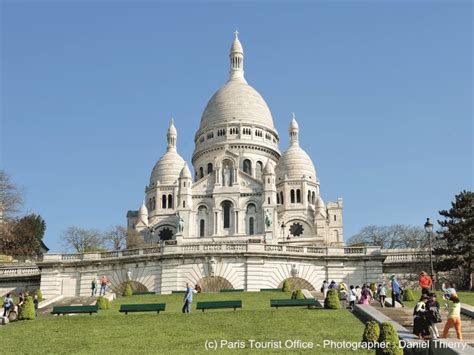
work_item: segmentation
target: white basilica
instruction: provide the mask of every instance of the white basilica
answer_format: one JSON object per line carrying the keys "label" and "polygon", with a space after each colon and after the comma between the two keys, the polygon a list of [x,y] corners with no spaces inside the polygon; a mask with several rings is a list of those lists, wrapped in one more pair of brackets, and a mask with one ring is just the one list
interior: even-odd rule
{"label": "white basilica", "polygon": [[244,50],[236,34],[230,53],[230,68],[229,79],[210,99],[202,115],[199,128],[195,136],[195,148],[192,158],[194,178],[185,160],[177,152],[177,131],[172,120],[167,133],[167,151],[155,164],[145,191],[145,199],[138,211],[129,211],[127,215],[129,229],[137,232],[149,243],[176,239],[177,244],[203,242],[264,242],[268,244],[319,245],[343,246],[342,201],[325,203],[321,197],[319,180],[312,160],[300,146],[299,137],[299,126],[293,114],[289,127],[290,144],[282,155],[279,149],[279,135],[274,125],[270,110],[263,98],[244,78]]}

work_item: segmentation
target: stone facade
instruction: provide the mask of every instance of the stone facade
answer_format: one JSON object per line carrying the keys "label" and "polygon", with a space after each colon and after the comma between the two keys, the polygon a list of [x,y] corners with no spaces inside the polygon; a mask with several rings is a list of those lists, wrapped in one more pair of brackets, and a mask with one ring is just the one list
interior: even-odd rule
{"label": "stone facade", "polygon": [[[342,201],[324,203],[320,191],[320,184],[313,162],[299,144],[299,127],[294,114],[289,127],[290,145],[284,153],[280,153],[278,132],[274,126],[270,109],[260,94],[248,84],[244,76],[244,51],[237,34],[230,50],[230,71],[228,81],[212,96],[203,112],[199,128],[195,136],[195,148],[192,158],[194,176],[177,150],[178,132],[172,120],[167,133],[167,150],[154,166],[149,183],[145,188],[144,202],[138,211],[129,211],[127,215],[129,229],[140,234],[145,242],[152,243],[173,239],[180,243],[227,241],[239,242],[250,239],[257,239],[271,244],[320,245],[343,246]],[[184,230],[179,231],[179,222]]]}

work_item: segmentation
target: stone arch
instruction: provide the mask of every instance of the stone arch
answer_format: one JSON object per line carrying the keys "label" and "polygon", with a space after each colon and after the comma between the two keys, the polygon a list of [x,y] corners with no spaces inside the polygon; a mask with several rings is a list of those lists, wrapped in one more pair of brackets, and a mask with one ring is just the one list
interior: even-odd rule
{"label": "stone arch", "polygon": [[234,289],[234,288],[230,281],[229,282],[226,278],[219,276],[207,276],[202,278],[196,283],[201,287],[203,292],[219,292],[221,288],[222,289]]}
{"label": "stone arch", "polygon": [[291,290],[302,289],[306,289],[310,291],[315,291],[315,289],[313,285],[308,281],[302,278],[298,277],[290,277],[286,279],[281,281],[278,287],[278,288],[282,288],[283,286],[284,281],[287,280],[290,286]]}
{"label": "stone arch", "polygon": [[133,292],[147,292],[149,291],[147,287],[143,284],[137,281],[124,281],[119,284],[113,287],[113,292],[120,296],[123,294],[125,287],[127,283],[130,283]]}
{"label": "stone arch", "polygon": [[209,218],[209,209],[207,205],[205,204],[200,204],[197,209],[196,216],[196,236],[199,237],[204,237],[208,236],[209,226],[210,223]]}

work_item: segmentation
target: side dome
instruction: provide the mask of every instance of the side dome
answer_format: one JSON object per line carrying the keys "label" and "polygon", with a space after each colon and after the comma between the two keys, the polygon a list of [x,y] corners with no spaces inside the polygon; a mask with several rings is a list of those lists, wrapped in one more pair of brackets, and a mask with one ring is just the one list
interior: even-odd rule
{"label": "side dome", "polygon": [[293,180],[302,178],[309,179],[315,182],[317,181],[316,172],[313,162],[309,156],[299,145],[299,128],[294,113],[289,128],[290,140],[290,144],[288,149],[283,154],[277,164],[276,171],[277,183],[284,180],[289,179]]}
{"label": "side dome", "polygon": [[158,160],[153,169],[150,178],[150,186],[157,182],[161,184],[174,184],[179,177],[185,161],[177,152],[176,148],[177,140],[177,131],[174,125],[173,118],[171,121],[167,134],[167,139],[168,143],[167,148],[167,152]]}
{"label": "side dome", "polygon": [[272,116],[269,108],[262,96],[251,86],[243,81],[235,80],[231,80],[224,85],[212,96],[203,112],[200,124],[200,129],[204,129],[223,124],[240,122],[244,123],[262,125],[274,130],[274,126]]}

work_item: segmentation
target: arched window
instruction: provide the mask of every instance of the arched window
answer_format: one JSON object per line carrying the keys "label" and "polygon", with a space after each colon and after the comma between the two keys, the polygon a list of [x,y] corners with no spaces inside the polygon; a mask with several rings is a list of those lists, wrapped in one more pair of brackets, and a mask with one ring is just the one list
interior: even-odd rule
{"label": "arched window", "polygon": [[262,178],[263,164],[261,161],[257,161],[256,168],[256,177],[257,179],[261,179]]}
{"label": "arched window", "polygon": [[183,201],[182,205],[184,209],[186,206],[186,201]]}
{"label": "arched window", "polygon": [[280,204],[280,196],[278,192],[276,198],[277,196],[277,204]]}
{"label": "arched window", "polygon": [[152,209],[152,198],[149,198],[148,202],[148,206],[147,206],[149,211],[153,210]]}
{"label": "arched window", "polygon": [[284,202],[283,192],[280,192],[280,201],[283,206]]}
{"label": "arched window", "polygon": [[313,190],[312,195],[312,203],[314,206],[315,202],[315,193]]}
{"label": "arched window", "polygon": [[205,221],[206,220],[202,219],[200,221],[199,231],[199,235],[200,237],[204,237],[205,233]]}
{"label": "arched window", "polygon": [[209,174],[213,172],[213,165],[212,163],[208,163],[207,166],[207,174]]}
{"label": "arched window", "polygon": [[231,210],[232,205],[229,201],[225,201],[222,206],[223,206],[223,228],[226,229],[230,228]]}
{"label": "arched window", "polygon": [[152,202],[152,210],[155,210],[156,206],[156,199],[157,198],[153,197]]}
{"label": "arched window", "polygon": [[199,170],[199,178],[203,178],[204,174],[204,172],[203,167],[200,167]]}
{"label": "arched window", "polygon": [[250,217],[249,220],[249,235],[254,235],[254,217]]}
{"label": "arched window", "polygon": [[336,221],[337,217],[336,219],[336,215],[334,215],[334,221]]}
{"label": "arched window", "polygon": [[167,200],[166,195],[162,195],[162,208],[165,209],[167,204]]}
{"label": "arched window", "polygon": [[250,160],[249,159],[245,159],[243,162],[243,171],[248,174],[251,175],[252,173],[252,165]]}
{"label": "arched window", "polygon": [[290,191],[291,203],[295,203],[295,190],[291,189],[293,190]]}
{"label": "arched window", "polygon": [[307,199],[308,203],[311,203],[311,191],[308,191]]}
{"label": "arched window", "polygon": [[301,193],[300,189],[297,189],[296,192],[296,201],[297,203],[301,203]]}
{"label": "arched window", "polygon": [[173,197],[170,193],[168,196],[168,208],[173,208]]}

